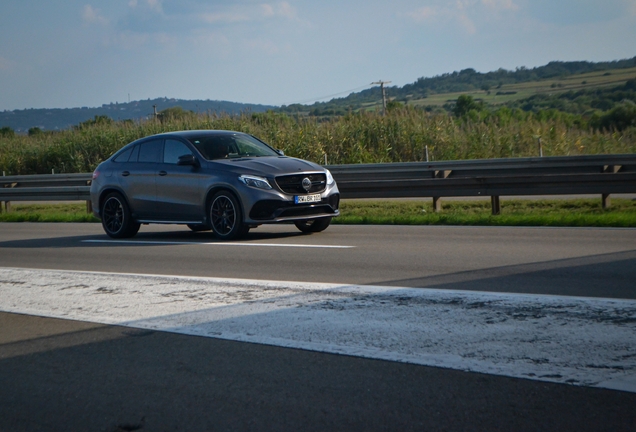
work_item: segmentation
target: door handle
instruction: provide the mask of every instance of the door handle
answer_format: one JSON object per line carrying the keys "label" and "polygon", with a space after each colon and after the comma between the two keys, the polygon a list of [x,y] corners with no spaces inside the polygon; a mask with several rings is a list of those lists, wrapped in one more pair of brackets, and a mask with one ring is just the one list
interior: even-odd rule
{"label": "door handle", "polygon": [[163,176],[167,175],[167,172],[165,171],[159,171],[159,176]]}
{"label": "door handle", "polygon": [[125,177],[130,175],[130,172],[128,171],[124,171],[120,174]]}

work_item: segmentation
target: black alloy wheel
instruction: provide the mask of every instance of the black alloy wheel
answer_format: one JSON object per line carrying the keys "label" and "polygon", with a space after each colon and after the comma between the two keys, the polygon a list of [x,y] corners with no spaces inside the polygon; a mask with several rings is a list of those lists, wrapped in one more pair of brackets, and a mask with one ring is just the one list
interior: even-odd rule
{"label": "black alloy wheel", "polygon": [[128,205],[122,196],[115,192],[108,195],[103,202],[101,212],[102,225],[107,235],[113,238],[126,238],[135,236],[140,229],[140,224],[133,221]]}
{"label": "black alloy wheel", "polygon": [[301,221],[295,222],[295,226],[301,231],[305,233],[312,233],[324,231],[330,224],[332,217],[326,217],[324,218],[320,218]]}
{"label": "black alloy wheel", "polygon": [[228,191],[219,191],[213,198],[210,207],[210,220],[213,232],[216,237],[222,240],[229,240],[237,238],[244,235],[249,231],[249,227],[243,223],[241,207],[234,195]]}

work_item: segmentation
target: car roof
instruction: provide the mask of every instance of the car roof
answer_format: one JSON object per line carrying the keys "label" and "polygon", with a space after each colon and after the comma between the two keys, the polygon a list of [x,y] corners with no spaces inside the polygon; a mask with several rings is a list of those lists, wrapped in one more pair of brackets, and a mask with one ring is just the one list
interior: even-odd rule
{"label": "car roof", "polygon": [[187,138],[194,136],[208,135],[206,136],[216,135],[242,134],[244,134],[241,132],[225,130],[187,130],[185,131],[179,131],[167,132],[155,135],[153,136],[177,136]]}

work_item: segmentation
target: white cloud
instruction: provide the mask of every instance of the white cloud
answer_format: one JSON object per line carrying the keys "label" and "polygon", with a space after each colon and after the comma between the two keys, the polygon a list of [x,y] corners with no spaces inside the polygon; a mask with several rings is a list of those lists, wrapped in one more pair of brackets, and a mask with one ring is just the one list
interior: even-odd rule
{"label": "white cloud", "polygon": [[407,13],[406,15],[416,22],[419,23],[427,21],[435,17],[440,11],[436,8],[431,7],[427,6],[418,9],[414,11]]}
{"label": "white cloud", "polygon": [[107,25],[109,21],[102,15],[100,10],[94,8],[90,5],[85,5],[82,12],[82,18],[85,24],[94,24]]}
{"label": "white cloud", "polygon": [[516,10],[520,7],[512,0],[482,0],[482,4],[491,9],[498,10]]}
{"label": "white cloud", "polygon": [[268,4],[261,4],[260,6],[262,11],[262,15],[267,18],[275,16],[275,13],[274,8],[272,5]]}
{"label": "white cloud", "polygon": [[162,12],[162,8],[161,1],[159,0],[146,0],[148,7],[156,12]]}
{"label": "white cloud", "polygon": [[464,31],[470,35],[473,35],[477,33],[477,29],[475,24],[466,14],[462,14],[457,17],[457,19],[460,25],[464,30]]}
{"label": "white cloud", "polygon": [[288,19],[293,20],[297,19],[296,9],[287,2],[284,1],[277,4],[275,8],[277,15]]}
{"label": "white cloud", "polygon": [[259,5],[261,12],[261,17],[266,18],[282,17],[287,19],[294,20],[298,19],[296,9],[286,1],[285,1],[274,4],[264,3]]}
{"label": "white cloud", "polygon": [[138,8],[152,11],[159,14],[163,13],[163,9],[162,5],[161,0],[128,0],[128,6],[132,9],[136,9]]}
{"label": "white cloud", "polygon": [[228,12],[226,13],[204,13],[198,16],[203,22],[211,24],[218,23],[232,23],[243,22],[252,20],[249,16],[241,13]]}
{"label": "white cloud", "polygon": [[265,3],[255,6],[245,7],[235,6],[225,9],[219,8],[213,12],[209,12],[199,13],[198,18],[203,22],[212,24],[215,23],[224,23],[228,24],[242,22],[251,22],[277,18],[282,18],[290,20],[297,20],[298,18],[296,9],[287,2],[283,1],[278,3]]}
{"label": "white cloud", "polygon": [[435,4],[422,7],[402,15],[417,24],[430,24],[446,25],[454,23],[466,33],[470,35],[476,34],[478,30],[478,23],[490,20],[496,20],[501,18],[500,13],[515,11],[520,9],[515,0],[456,0],[449,2],[438,2]]}

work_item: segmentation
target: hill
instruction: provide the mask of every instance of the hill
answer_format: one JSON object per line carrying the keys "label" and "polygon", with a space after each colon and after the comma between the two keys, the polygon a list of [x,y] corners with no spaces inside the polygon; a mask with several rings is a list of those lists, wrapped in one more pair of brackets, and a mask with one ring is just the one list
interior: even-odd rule
{"label": "hill", "polygon": [[[406,105],[418,107],[429,111],[452,112],[459,96],[467,95],[485,106],[505,106],[526,111],[556,110],[572,114],[591,115],[592,111],[606,112],[626,103],[636,103],[636,56],[634,58],[609,62],[566,62],[556,61],[531,69],[520,67],[513,71],[504,69],[483,73],[470,68],[429,78],[422,77],[402,87],[393,86],[386,89],[389,101],[394,105]],[[309,105],[296,104],[282,107],[207,100],[184,100],[163,98],[125,103],[110,103],[97,108],[41,109],[29,109],[0,112],[0,127],[10,128],[19,133],[25,133],[31,128],[36,127],[45,130],[63,130],[97,117],[105,116],[114,120],[143,119],[153,115],[155,105],[158,112],[176,107],[197,113],[237,114],[244,112],[263,112],[271,110],[280,112],[318,116],[339,116],[351,111],[382,109],[382,95],[379,87],[373,87],[347,96]]]}
{"label": "hill", "polygon": [[114,120],[143,119],[153,115],[155,106],[158,111],[179,106],[185,110],[202,113],[211,112],[221,114],[237,114],[243,112],[264,112],[277,107],[264,105],[246,104],[224,101],[200,100],[185,100],[162,98],[124,103],[115,103],[105,104],[100,107],[92,108],[87,107],[59,109],[26,109],[0,112],[0,126],[9,127],[19,133],[25,133],[31,128],[35,127],[45,130],[63,130],[99,116],[107,116]]}
{"label": "hill", "polygon": [[[551,62],[546,65],[530,69],[522,67],[512,71],[501,69],[485,73],[476,72],[473,68],[429,78],[420,78],[413,83],[400,87],[395,86],[386,88],[388,98],[393,101],[433,109],[441,109],[446,105],[448,111],[459,95],[467,94],[490,105],[506,105],[528,109],[537,106],[531,101],[530,105],[517,103],[538,95],[547,96],[540,105],[544,108],[559,108],[560,103],[550,107],[546,100],[569,92],[588,92],[588,96],[594,97],[593,91],[604,90],[623,86],[631,79],[636,79],[636,57],[630,59],[608,62]],[[351,110],[368,109],[378,109],[382,103],[382,95],[379,87],[374,87],[345,97],[307,105],[293,105],[281,107],[281,111],[293,113],[302,112],[312,115],[341,115]],[[610,106],[592,108],[610,109]]]}

